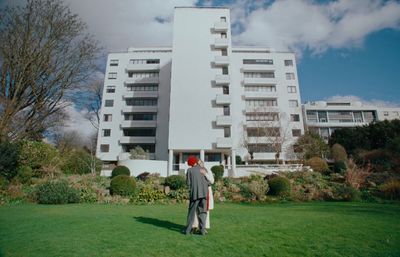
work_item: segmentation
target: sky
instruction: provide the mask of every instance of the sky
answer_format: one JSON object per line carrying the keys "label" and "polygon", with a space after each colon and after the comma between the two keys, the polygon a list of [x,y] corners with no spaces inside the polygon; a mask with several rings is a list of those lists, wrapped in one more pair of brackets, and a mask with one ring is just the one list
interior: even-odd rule
{"label": "sky", "polygon": [[[94,0],[62,0],[88,24],[87,30],[100,42],[106,52],[126,51],[129,46],[172,46],[172,36],[173,12],[175,6],[225,6],[231,8],[232,41],[235,46],[262,46],[271,47],[279,51],[291,51],[296,54],[298,73],[302,102],[318,100],[357,100],[382,106],[400,106],[400,81],[398,77],[400,73],[400,0],[255,0]],[[0,8],[10,3],[20,2],[23,0],[0,0]],[[107,58],[105,53],[103,63]]]}

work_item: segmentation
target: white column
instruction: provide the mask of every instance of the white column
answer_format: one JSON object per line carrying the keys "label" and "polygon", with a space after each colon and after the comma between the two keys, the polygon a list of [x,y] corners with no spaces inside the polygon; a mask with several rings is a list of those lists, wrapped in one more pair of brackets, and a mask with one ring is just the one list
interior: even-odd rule
{"label": "white column", "polygon": [[232,174],[231,172],[232,177],[235,177],[236,175],[236,153],[234,149],[232,149],[231,153],[232,159],[233,157],[232,162]]}
{"label": "white column", "polygon": [[167,176],[168,176],[172,175],[173,167],[173,151],[171,148],[169,151],[168,169],[168,171]]}
{"label": "white column", "polygon": [[232,164],[231,159],[232,159],[230,154],[229,156],[228,154],[227,164],[228,168],[231,168],[231,162]]}
{"label": "white column", "polygon": [[205,151],[204,150],[200,150],[200,161],[201,159],[204,163]]}

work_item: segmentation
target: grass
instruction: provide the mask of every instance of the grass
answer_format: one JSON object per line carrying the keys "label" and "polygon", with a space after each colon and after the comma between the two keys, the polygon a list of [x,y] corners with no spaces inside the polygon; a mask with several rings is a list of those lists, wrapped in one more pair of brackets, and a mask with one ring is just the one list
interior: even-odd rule
{"label": "grass", "polygon": [[184,236],[180,232],[184,227],[186,215],[186,205],[123,206],[117,205],[60,205],[56,206],[34,205],[0,206],[0,256],[231,256],[387,256],[400,256],[400,204],[334,203],[316,203],[296,204],[290,203],[267,205],[217,204],[211,215],[211,228],[208,235],[204,237],[196,235]]}

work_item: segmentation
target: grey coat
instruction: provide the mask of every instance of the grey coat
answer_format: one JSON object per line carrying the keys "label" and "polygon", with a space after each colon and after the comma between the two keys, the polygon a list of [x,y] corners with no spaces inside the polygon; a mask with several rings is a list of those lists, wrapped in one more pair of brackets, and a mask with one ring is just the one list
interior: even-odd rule
{"label": "grey coat", "polygon": [[190,202],[201,198],[205,198],[207,197],[208,189],[209,182],[208,182],[203,174],[201,174],[200,169],[201,167],[197,165],[187,170],[186,179],[189,189]]}

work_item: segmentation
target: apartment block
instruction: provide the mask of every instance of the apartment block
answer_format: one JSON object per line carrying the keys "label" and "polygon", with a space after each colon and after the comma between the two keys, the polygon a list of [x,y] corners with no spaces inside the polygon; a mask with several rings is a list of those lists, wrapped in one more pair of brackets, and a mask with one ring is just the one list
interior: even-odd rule
{"label": "apartment block", "polygon": [[[188,155],[196,155],[209,164],[223,164],[234,173],[236,155],[253,162],[268,162],[277,159],[283,160],[291,160],[292,143],[304,132],[299,85],[295,57],[293,53],[275,51],[271,48],[257,47],[233,46],[231,33],[230,12],[228,8],[209,8],[175,7],[172,47],[160,48],[129,48],[127,52],[109,54],[104,85],[102,109],[102,120],[100,124],[97,155],[102,161],[113,162],[129,159],[129,151],[137,145],[148,151],[152,160],[168,161],[168,174],[174,174],[185,167]],[[280,149],[280,155],[276,156],[277,144]]]}

